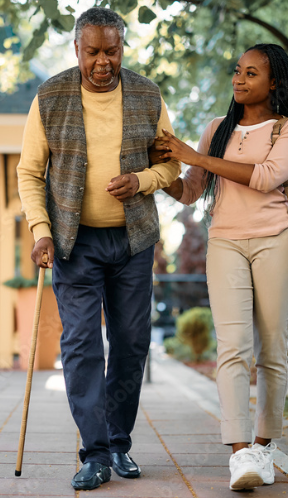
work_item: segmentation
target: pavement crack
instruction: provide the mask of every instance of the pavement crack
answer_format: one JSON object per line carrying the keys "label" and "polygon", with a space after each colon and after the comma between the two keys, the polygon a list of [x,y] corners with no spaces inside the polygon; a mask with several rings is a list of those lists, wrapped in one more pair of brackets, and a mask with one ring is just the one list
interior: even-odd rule
{"label": "pavement crack", "polygon": [[188,480],[185,476],[181,468],[174,457],[172,455],[170,451],[166,445],[163,439],[157,430],[145,409],[143,407],[140,402],[140,406],[146,418],[148,423],[150,426],[154,431],[161,443],[167,453],[173,462],[177,470],[185,484],[194,498],[198,498],[197,494],[196,493]]}
{"label": "pavement crack", "polygon": [[10,419],[13,414],[16,410],[20,404],[22,400],[20,400],[16,405],[12,411],[10,413],[0,428],[0,433],[1,433],[3,429]]}

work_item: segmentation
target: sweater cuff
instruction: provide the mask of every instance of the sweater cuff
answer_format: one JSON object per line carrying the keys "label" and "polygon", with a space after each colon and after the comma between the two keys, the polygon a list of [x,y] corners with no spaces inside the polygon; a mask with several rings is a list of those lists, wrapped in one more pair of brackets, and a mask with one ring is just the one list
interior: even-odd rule
{"label": "sweater cuff", "polygon": [[52,237],[50,229],[48,224],[44,222],[33,226],[32,230],[35,242],[39,242],[37,241],[44,237],[50,237],[52,240]]}
{"label": "sweater cuff", "polygon": [[261,177],[261,169],[260,169],[262,165],[260,164],[255,164],[254,167],[250,180],[249,184],[249,188],[251,188],[257,190],[261,190],[259,187],[259,180]]}
{"label": "sweater cuff", "polygon": [[143,172],[135,173],[137,175],[139,182],[139,187],[137,193],[140,192],[144,192],[150,189],[150,186],[151,188],[153,178],[150,172],[148,171],[141,171]]}
{"label": "sweater cuff", "polygon": [[186,205],[190,205],[191,204],[190,199],[189,190],[186,183],[185,179],[182,178],[183,190],[181,198],[177,201],[179,202]]}

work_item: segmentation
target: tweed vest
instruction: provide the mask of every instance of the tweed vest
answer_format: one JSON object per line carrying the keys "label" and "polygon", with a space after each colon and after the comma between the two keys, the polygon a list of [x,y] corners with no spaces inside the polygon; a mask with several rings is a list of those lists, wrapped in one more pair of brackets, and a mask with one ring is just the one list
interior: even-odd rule
{"label": "tweed vest", "polygon": [[[56,257],[68,260],[75,243],[79,226],[85,182],[87,162],[87,154],[81,95],[81,74],[78,66],[67,70],[51,78],[39,86],[38,94],[40,115],[45,131],[50,151],[46,180],[46,206],[50,221]],[[123,134],[120,161],[121,174],[141,171],[149,167],[148,150],[154,140],[161,111],[161,101],[159,88],[154,83],[132,71],[122,68],[120,73],[121,77],[123,97]],[[144,250],[159,240],[159,223],[157,210],[153,194],[145,196],[141,192],[124,202],[124,209],[128,236],[132,255]]]}

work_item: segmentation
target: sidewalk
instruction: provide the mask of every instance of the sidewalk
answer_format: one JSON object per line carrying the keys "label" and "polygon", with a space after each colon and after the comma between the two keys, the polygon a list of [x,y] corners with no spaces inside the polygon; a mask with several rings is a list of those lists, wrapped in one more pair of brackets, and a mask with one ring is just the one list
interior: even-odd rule
{"label": "sidewalk", "polygon": [[[67,403],[62,373],[58,371],[34,373],[22,472],[22,477],[14,477],[26,377],[26,373],[17,371],[0,372],[0,497],[71,497],[82,498],[86,497],[149,498],[215,498],[259,496],[274,498],[288,495],[288,478],[276,467],[276,483],[272,486],[263,486],[251,491],[236,493],[229,490],[229,473],[228,464],[230,449],[220,444],[219,407],[215,383],[187,367],[164,356],[158,355],[152,360],[152,384],[144,383],[138,418],[132,437],[133,441],[132,456],[142,468],[142,478],[130,480],[120,478],[112,471],[112,481],[95,490],[87,492],[75,492],[69,483],[78,468],[77,452],[80,442]],[[277,464],[288,470],[287,457],[277,449]],[[287,449],[286,438],[276,442],[283,451]]]}

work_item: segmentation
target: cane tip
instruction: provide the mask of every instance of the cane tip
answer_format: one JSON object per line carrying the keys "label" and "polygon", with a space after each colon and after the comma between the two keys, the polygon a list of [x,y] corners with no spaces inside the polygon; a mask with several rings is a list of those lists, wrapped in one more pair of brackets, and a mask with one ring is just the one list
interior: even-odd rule
{"label": "cane tip", "polygon": [[21,476],[21,471],[15,470],[15,476],[17,477]]}

